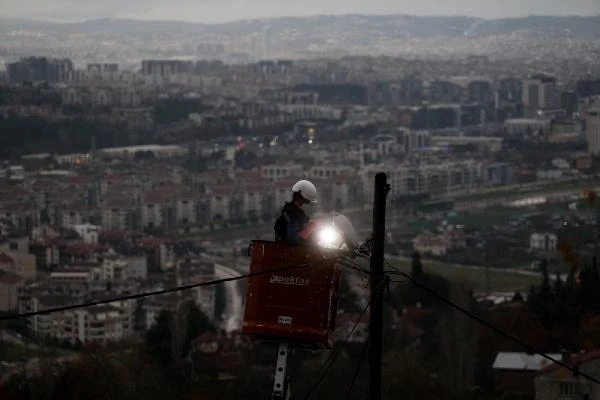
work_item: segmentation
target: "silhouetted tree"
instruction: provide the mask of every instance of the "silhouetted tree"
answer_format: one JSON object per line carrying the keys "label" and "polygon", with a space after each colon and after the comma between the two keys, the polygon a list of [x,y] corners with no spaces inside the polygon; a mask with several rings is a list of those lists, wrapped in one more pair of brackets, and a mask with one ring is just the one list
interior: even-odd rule
{"label": "silhouetted tree", "polygon": [[[384,399],[397,399],[402,392],[402,399],[411,400],[448,398],[443,388],[438,380],[434,378],[431,372],[423,361],[422,356],[418,349],[412,348],[405,348],[386,351],[383,358],[382,374],[383,378],[382,389]],[[364,394],[360,393],[356,398],[360,398],[365,399]]]}
{"label": "silhouetted tree", "polygon": [[511,302],[516,303],[521,303],[524,301],[523,297],[520,292],[516,291],[514,295],[511,300]]}
{"label": "silhouetted tree", "polygon": [[170,365],[172,361],[171,342],[171,329],[172,317],[170,311],[163,310],[158,315],[154,324],[146,333],[145,339],[146,349],[148,353],[157,359],[162,366],[166,366]]}
{"label": "silhouetted tree", "polygon": [[153,115],[154,121],[158,124],[166,124],[188,119],[189,115],[193,113],[201,113],[211,108],[202,104],[202,102],[196,99],[166,99],[154,104],[154,111]]}
{"label": "silhouetted tree", "polygon": [[215,332],[215,327],[211,324],[210,320],[206,315],[194,302],[190,302],[188,305],[187,325],[186,340],[184,346],[184,355],[189,352],[191,342],[197,337],[206,332]]}
{"label": "silhouetted tree", "polygon": [[[405,305],[412,305],[419,303],[426,308],[433,307],[441,309],[447,307],[434,296],[415,284],[409,284],[401,286],[396,290],[394,302],[397,309]],[[439,295],[447,298],[449,294],[449,283],[445,278],[434,274],[427,274],[424,269],[423,265],[421,261],[421,256],[418,252],[413,252],[410,277],[422,285],[429,288]]]}
{"label": "silhouetted tree", "polygon": [[147,331],[145,339],[145,345],[147,353],[155,357],[163,367],[170,367],[178,359],[188,354],[192,340],[203,333],[215,330],[208,318],[192,301],[181,307],[188,310],[185,315],[183,338],[183,343],[176,343],[179,339],[177,333],[180,326],[176,315],[169,311],[164,310],[160,312],[154,325]]}
{"label": "silhouetted tree", "polygon": [[154,152],[150,151],[137,151],[134,155],[134,161],[145,161],[154,160],[155,158]]}
{"label": "silhouetted tree", "polygon": [[423,267],[421,261],[421,256],[419,252],[414,252],[412,257],[411,270],[411,275],[414,279],[418,280],[423,278],[424,274]]}
{"label": "silhouetted tree", "polygon": [[592,350],[600,348],[600,315],[595,315],[591,314],[593,315],[589,315],[583,319],[577,337],[577,347],[584,350]]}
{"label": "silhouetted tree", "polygon": [[[471,389],[474,385],[477,367],[479,333],[477,323],[464,314],[453,309],[447,312],[442,319],[441,350],[440,355],[442,384],[448,397],[455,399],[469,399]],[[476,303],[469,294],[469,287],[464,283],[459,282],[452,285],[451,300],[455,303],[475,313]]]}
{"label": "silhouetted tree", "polygon": [[114,357],[103,350],[94,353],[82,355],[80,360],[61,367],[49,359],[40,360],[40,376],[28,376],[24,373],[15,375],[0,385],[0,398],[4,399],[51,400],[75,400],[79,399],[102,400],[106,399],[123,400],[132,400],[141,398],[149,400],[157,400],[167,398],[177,398],[176,389],[164,379],[160,369],[153,360],[143,354],[133,351]]}

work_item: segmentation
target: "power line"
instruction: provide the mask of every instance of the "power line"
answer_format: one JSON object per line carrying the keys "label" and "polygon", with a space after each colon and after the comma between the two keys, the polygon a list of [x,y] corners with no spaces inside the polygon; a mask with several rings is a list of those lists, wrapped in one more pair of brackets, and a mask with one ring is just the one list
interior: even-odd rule
{"label": "power line", "polygon": [[228,282],[255,277],[266,274],[289,271],[295,269],[304,268],[313,265],[325,263],[325,259],[320,261],[312,262],[268,270],[231,277],[193,284],[184,285],[166,289],[122,296],[95,300],[83,303],[75,304],[35,311],[4,316],[0,316],[0,321],[4,321],[30,317],[40,315],[44,315],[72,310],[76,309],[92,307],[97,305],[108,304],[115,302],[139,299],[188,290],[201,287],[205,287]]}
{"label": "power line", "polygon": [[362,349],[360,358],[358,362],[357,367],[354,374],[349,388],[347,393],[346,400],[348,400],[349,399],[351,394],[358,375],[368,347],[369,339],[368,337],[364,344]]}
{"label": "power line", "polygon": [[371,302],[369,301],[355,322],[355,323],[349,334],[347,336],[344,341],[331,355],[328,363],[325,368],[321,373],[317,381],[311,388],[303,400],[308,400],[314,391],[320,384],[325,377],[327,373],[333,365],[354,332],[368,309],[369,309]]}
{"label": "power line", "polygon": [[[415,285],[429,293],[444,303],[459,311],[467,316],[483,325],[509,340],[521,346],[530,352],[541,356],[546,359],[572,372],[576,376],[581,376],[597,384],[600,384],[600,380],[582,372],[576,367],[572,367],[565,363],[534,348],[521,340],[516,338],[479,317],[463,307],[440,295],[432,289],[425,285],[417,281],[408,274],[397,270],[396,273],[403,276]],[[386,261],[388,265],[395,269],[393,265]]]}
{"label": "power line", "polygon": [[[311,388],[303,400],[308,400],[313,392],[320,384],[325,377],[328,372],[333,365],[353,334],[366,312],[370,308],[372,298],[367,304],[355,322],[355,323],[349,334],[346,337],[343,343],[331,354],[328,362],[325,368],[320,375],[317,381]],[[378,287],[377,286],[378,291],[382,289],[385,284],[387,283],[387,279],[382,281]]]}
{"label": "power line", "polygon": [[341,265],[358,272],[368,275],[370,275],[370,271],[365,268],[359,263],[351,259],[343,258],[340,262]]}

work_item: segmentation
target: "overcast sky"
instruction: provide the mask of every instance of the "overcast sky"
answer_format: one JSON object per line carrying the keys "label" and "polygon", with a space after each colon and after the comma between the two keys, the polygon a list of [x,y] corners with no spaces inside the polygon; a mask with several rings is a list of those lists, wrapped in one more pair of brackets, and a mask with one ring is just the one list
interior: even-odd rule
{"label": "overcast sky", "polygon": [[350,13],[381,14],[398,13],[416,15],[465,15],[489,18],[530,15],[595,15],[600,14],[600,0],[255,0],[251,1],[239,0],[0,0],[0,11],[3,16],[8,17],[45,19],[61,21],[73,21],[109,17],[124,17],[141,19],[174,20],[214,23],[249,18],[258,18],[282,16],[296,16],[322,14],[346,14]]}

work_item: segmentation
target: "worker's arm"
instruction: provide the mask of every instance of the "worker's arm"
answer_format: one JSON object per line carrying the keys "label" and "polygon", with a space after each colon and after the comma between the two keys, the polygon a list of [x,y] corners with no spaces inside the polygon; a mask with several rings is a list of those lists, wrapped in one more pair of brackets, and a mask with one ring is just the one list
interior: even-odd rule
{"label": "worker's arm", "polygon": [[293,245],[300,245],[306,243],[307,239],[304,234],[305,224],[301,221],[290,220],[287,224],[286,230],[287,234],[287,240],[288,244]]}
{"label": "worker's arm", "polygon": [[319,226],[319,225],[316,221],[312,221],[305,225],[305,226],[298,234],[299,236],[305,240],[309,240],[316,231]]}

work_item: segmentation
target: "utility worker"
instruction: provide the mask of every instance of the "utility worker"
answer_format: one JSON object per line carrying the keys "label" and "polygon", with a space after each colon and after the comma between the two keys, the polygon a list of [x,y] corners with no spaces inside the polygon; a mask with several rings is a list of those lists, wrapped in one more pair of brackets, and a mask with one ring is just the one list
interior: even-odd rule
{"label": "utility worker", "polygon": [[313,224],[309,224],[309,218],[302,208],[307,204],[312,203],[317,203],[317,190],[314,184],[307,180],[300,180],[292,186],[293,197],[291,202],[286,202],[281,211],[281,214],[276,221],[274,228],[276,241],[284,241],[291,245],[296,245],[305,244],[311,233],[314,228]]}

